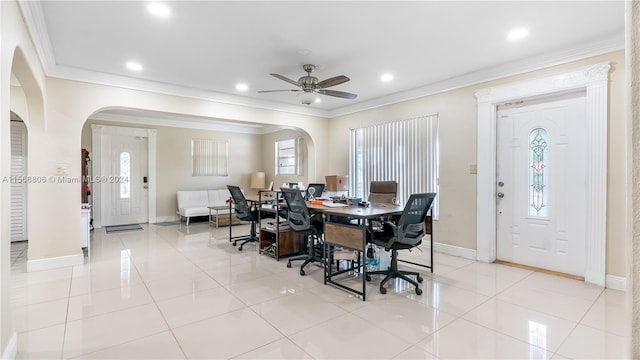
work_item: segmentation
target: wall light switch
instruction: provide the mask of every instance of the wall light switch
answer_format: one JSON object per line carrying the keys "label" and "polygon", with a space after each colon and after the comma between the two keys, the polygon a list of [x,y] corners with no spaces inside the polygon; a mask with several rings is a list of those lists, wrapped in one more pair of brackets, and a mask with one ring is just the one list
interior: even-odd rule
{"label": "wall light switch", "polygon": [[470,174],[477,174],[477,165],[475,164],[471,165],[470,166],[470,171],[469,169]]}
{"label": "wall light switch", "polygon": [[55,171],[56,175],[64,175],[68,174],[68,165],[66,164],[56,164],[55,167]]}

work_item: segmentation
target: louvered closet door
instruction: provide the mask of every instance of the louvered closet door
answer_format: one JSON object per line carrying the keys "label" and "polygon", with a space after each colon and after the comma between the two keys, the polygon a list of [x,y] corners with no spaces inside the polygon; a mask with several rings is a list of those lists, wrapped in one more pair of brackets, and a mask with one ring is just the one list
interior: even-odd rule
{"label": "louvered closet door", "polygon": [[[27,240],[27,184],[13,181],[10,187],[11,193],[11,206],[10,217],[11,225],[10,229],[12,242],[17,241]],[[26,177],[27,173],[26,134],[26,128],[23,122],[19,121],[11,121],[11,177]]]}

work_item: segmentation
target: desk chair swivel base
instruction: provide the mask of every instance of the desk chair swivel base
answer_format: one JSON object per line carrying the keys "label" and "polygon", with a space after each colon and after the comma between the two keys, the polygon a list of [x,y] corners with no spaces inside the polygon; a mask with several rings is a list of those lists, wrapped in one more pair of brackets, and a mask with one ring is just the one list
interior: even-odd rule
{"label": "desk chair swivel base", "polygon": [[[418,272],[399,270],[398,267],[398,263],[397,250],[392,248],[391,265],[387,270],[383,270],[367,272],[366,280],[371,281],[370,275],[380,274],[382,275],[386,275],[380,284],[379,290],[381,294],[386,294],[387,290],[384,286],[386,282],[392,279],[396,278],[400,278],[410,283],[415,286],[415,291],[417,295],[421,295],[424,290],[420,289],[418,284],[423,282],[423,279]],[[417,280],[414,280],[408,276],[415,276]]]}
{"label": "desk chair swivel base", "polygon": [[252,223],[249,225],[251,226],[250,235],[232,238],[233,242],[232,246],[237,246],[238,241],[242,241],[239,247],[238,248],[239,251],[242,251],[245,244],[254,242],[259,243],[259,238],[257,237],[256,224]]}
{"label": "desk chair swivel base", "polygon": [[308,254],[295,257],[289,259],[287,263],[287,268],[291,268],[292,266],[291,262],[299,260],[305,260],[304,261],[300,268],[300,275],[303,276],[306,274],[304,270],[305,266],[310,263],[315,262],[323,263],[324,259],[320,256],[316,256],[315,239],[315,235],[309,235],[311,238],[309,244]]}

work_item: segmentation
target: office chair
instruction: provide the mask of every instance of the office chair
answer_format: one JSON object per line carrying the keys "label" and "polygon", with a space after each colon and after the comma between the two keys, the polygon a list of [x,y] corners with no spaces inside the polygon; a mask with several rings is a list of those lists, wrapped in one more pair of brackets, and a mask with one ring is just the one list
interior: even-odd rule
{"label": "office chair", "polygon": [[[234,202],[235,212],[236,216],[239,220],[248,221],[250,222],[250,234],[245,236],[241,236],[234,238],[232,236],[233,242],[233,246],[237,246],[237,242],[242,241],[242,242],[237,250],[242,251],[244,245],[250,242],[259,242],[256,229],[259,224],[258,222],[259,218],[258,210],[252,208],[248,203],[239,186],[227,185],[227,186]],[[231,222],[230,225],[230,235],[231,233]]]}
{"label": "office chair", "polygon": [[321,237],[323,230],[323,225],[322,221],[314,221],[312,216],[306,204],[301,192],[297,189],[282,188],[281,190],[288,208],[288,217],[290,229],[302,235],[306,238],[308,245],[308,254],[292,258],[288,260],[287,267],[291,269],[291,261],[304,260],[300,268],[300,275],[305,275],[304,267],[311,262],[323,262],[322,255],[318,255],[318,250],[315,245],[315,240]]}
{"label": "office chair", "polygon": [[322,197],[322,193],[323,193],[325,188],[325,184],[317,183],[309,183],[305,195],[305,200],[308,201],[312,200],[312,198],[318,198]]}
{"label": "office chair", "polygon": [[395,181],[371,181],[368,199],[369,203],[386,203],[391,204],[396,202],[397,196],[398,183]]}
{"label": "office chair", "polygon": [[[421,296],[422,290],[417,285],[423,281],[423,279],[418,272],[405,271],[398,269],[398,250],[410,249],[421,244],[422,239],[425,234],[425,222],[427,214],[433,203],[436,193],[423,193],[419,194],[412,194],[406,204],[397,222],[385,221],[382,232],[377,232],[369,231],[368,235],[373,243],[384,248],[392,251],[390,267],[386,270],[368,272],[365,280],[370,281],[371,277],[368,275],[379,274],[386,275],[380,284],[379,290],[382,295],[386,293],[385,283],[391,279],[396,278],[400,278],[414,285],[416,294]],[[410,276],[416,276],[416,281],[408,277]]]}

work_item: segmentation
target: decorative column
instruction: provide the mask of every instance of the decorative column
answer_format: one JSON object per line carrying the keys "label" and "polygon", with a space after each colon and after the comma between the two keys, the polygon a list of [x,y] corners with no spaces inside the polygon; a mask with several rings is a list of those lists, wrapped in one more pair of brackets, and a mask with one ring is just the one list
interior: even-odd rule
{"label": "decorative column", "polygon": [[640,359],[640,81],[639,77],[640,71],[640,1],[634,0],[626,3],[626,70],[628,85],[629,118],[631,123],[632,150],[632,210],[633,214],[631,252],[630,290],[628,290],[632,310],[631,323],[631,359]]}

